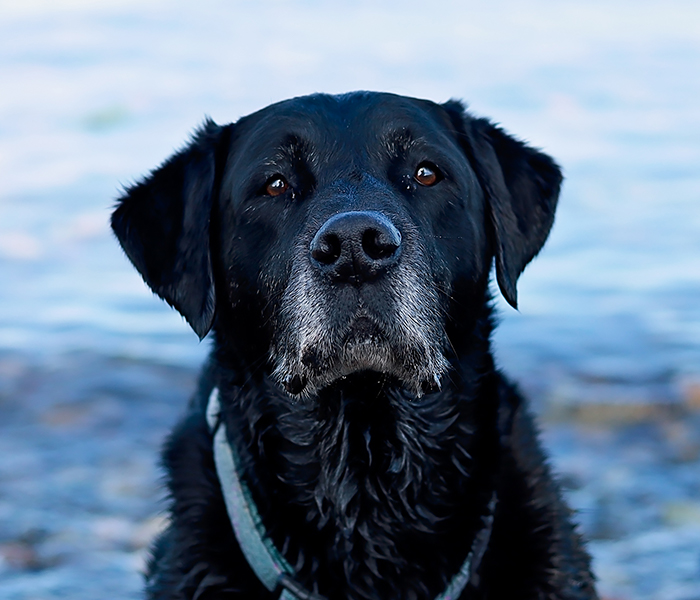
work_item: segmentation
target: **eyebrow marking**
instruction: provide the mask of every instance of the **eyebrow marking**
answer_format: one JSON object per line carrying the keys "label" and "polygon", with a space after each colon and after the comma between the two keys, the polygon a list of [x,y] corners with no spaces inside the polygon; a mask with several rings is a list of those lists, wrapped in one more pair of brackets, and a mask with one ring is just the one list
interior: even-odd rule
{"label": "eyebrow marking", "polygon": [[385,147],[392,161],[400,162],[405,159],[412,152],[421,148],[426,149],[426,139],[422,136],[415,136],[412,130],[407,127],[403,127],[387,132],[383,137]]}
{"label": "eyebrow marking", "polygon": [[392,130],[384,135],[384,143],[392,157],[399,158],[403,156],[415,145],[416,141],[410,129],[406,127]]}

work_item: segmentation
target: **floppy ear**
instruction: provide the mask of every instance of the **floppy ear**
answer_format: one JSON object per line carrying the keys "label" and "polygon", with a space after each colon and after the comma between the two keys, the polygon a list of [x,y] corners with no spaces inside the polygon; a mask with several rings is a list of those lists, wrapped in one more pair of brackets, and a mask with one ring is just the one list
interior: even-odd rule
{"label": "floppy ear", "polygon": [[534,149],[514,138],[485,119],[475,118],[468,114],[460,102],[451,101],[443,105],[457,130],[463,147],[485,193],[496,243],[495,252],[497,281],[504,297],[513,307],[517,308],[516,282],[525,267],[537,254],[543,246],[553,223],[555,210],[563,177],[559,167],[549,156]]}
{"label": "floppy ear", "polygon": [[112,216],[112,228],[127,255],[152,290],[182,314],[201,339],[207,334],[212,325],[215,312],[215,297],[210,250],[210,234],[209,229],[213,195],[217,193],[218,177],[226,157],[228,129],[220,127],[208,119],[195,134],[187,147],[175,154],[142,181],[127,188]]}

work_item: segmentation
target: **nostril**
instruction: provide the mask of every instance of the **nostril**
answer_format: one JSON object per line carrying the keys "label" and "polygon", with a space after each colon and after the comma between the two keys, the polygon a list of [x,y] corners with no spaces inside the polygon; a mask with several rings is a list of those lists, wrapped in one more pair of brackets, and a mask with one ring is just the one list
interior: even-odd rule
{"label": "nostril", "polygon": [[399,247],[401,242],[401,238],[400,233],[393,226],[392,229],[383,229],[379,230],[372,228],[365,231],[362,237],[362,248],[366,255],[373,260],[381,260],[390,257],[395,254]]}
{"label": "nostril", "polygon": [[336,234],[328,233],[321,236],[316,236],[312,243],[311,254],[312,258],[321,263],[326,265],[330,265],[336,262],[340,256],[342,251],[342,246],[339,238]]}
{"label": "nostril", "polygon": [[398,263],[402,245],[402,237],[399,231],[384,214],[376,211],[347,211],[332,216],[322,225],[311,241],[309,248],[310,259],[315,267],[335,282],[350,282],[357,285],[374,280]]}

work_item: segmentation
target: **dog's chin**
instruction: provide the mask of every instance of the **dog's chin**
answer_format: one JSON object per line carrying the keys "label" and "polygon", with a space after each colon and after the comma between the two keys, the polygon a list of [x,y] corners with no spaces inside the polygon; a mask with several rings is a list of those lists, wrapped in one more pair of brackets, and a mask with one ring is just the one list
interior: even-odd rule
{"label": "dog's chin", "polygon": [[445,369],[444,361],[430,361],[423,350],[416,348],[395,349],[378,333],[368,331],[354,331],[335,352],[325,353],[317,346],[307,346],[299,352],[300,360],[290,362],[297,367],[286,373],[276,373],[278,379],[289,394],[300,399],[309,399],[330,388],[337,389],[347,386],[351,387],[356,380],[368,381],[372,379],[383,386],[389,385],[402,388],[408,397],[419,398],[423,395],[440,389],[440,381]]}

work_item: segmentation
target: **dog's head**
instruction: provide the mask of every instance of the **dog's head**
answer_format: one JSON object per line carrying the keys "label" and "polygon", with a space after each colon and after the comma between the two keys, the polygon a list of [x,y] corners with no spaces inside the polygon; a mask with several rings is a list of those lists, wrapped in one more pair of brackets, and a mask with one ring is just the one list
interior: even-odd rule
{"label": "dog's head", "polygon": [[495,256],[498,285],[509,303],[516,306],[516,281],[526,265],[540,250],[551,228],[561,180],[560,170],[549,157],[516,140],[484,119],[473,118],[457,101],[443,104],[381,93],[355,93],[338,96],[316,95],[280,102],[224,127],[207,121],[184,150],[177,153],[144,180],[126,190],[111,220],[122,246],[149,286],[183,315],[201,338],[214,326],[218,337],[246,352],[246,346],[264,348],[266,367],[290,393],[308,395],[335,381],[358,372],[374,371],[394,378],[414,394],[438,386],[449,365],[451,323],[470,319],[463,312],[485,295],[490,267]]}

